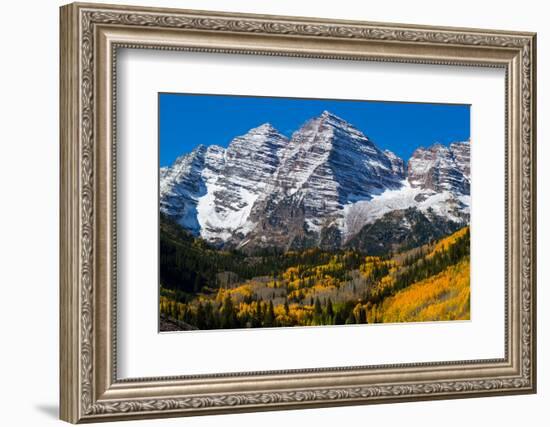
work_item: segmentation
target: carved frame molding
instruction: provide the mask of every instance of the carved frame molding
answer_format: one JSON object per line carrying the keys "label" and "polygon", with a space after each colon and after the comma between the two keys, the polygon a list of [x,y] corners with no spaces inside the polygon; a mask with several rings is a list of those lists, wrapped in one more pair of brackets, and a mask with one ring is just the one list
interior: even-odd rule
{"label": "carved frame molding", "polygon": [[[535,34],[299,18],[84,4],[72,4],[61,8],[61,303],[61,419],[74,422],[200,414],[474,396],[508,393],[533,393],[536,387],[535,292],[535,211]],[[389,366],[319,369],[181,378],[140,379],[119,382],[116,377],[116,288],[110,281],[116,282],[116,221],[114,173],[117,155],[113,149],[116,126],[116,49],[122,47],[328,58],[505,67],[507,71],[507,206],[507,267],[506,356],[503,360],[457,362]]]}

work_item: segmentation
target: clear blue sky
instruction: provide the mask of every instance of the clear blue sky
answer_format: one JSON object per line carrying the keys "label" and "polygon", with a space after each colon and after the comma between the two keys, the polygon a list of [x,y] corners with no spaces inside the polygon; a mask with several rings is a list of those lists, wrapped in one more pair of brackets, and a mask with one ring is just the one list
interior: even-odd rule
{"label": "clear blue sky", "polygon": [[189,152],[199,144],[227,146],[234,137],[244,134],[252,128],[268,122],[288,137],[305,122],[327,110],[349,122],[370,138],[379,148],[391,150],[406,161],[417,147],[430,145],[437,142],[447,145],[452,142],[468,140],[470,136],[470,105],[362,101],[231,96],[225,95],[197,95],[160,93],[159,101],[160,166],[170,166],[176,157]]}

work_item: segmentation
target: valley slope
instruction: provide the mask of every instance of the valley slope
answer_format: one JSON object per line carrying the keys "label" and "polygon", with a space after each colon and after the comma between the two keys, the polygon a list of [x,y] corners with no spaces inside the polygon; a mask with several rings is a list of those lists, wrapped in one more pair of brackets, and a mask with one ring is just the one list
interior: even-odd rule
{"label": "valley slope", "polygon": [[329,325],[413,321],[469,319],[469,228],[465,227],[447,237],[406,251],[384,256],[372,256],[353,250],[325,251],[318,248],[250,256],[238,251],[216,249],[181,228],[178,224],[163,218],[161,232],[161,295],[160,300],[161,330],[240,328]]}

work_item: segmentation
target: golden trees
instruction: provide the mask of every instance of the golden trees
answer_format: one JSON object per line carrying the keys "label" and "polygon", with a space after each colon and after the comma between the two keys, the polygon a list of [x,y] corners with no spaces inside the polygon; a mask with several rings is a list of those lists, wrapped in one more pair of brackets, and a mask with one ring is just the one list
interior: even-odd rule
{"label": "golden trees", "polygon": [[433,321],[452,320],[468,320],[470,315],[469,305],[470,291],[470,265],[469,260],[464,260],[456,265],[449,267],[440,273],[412,285],[399,292],[393,296],[385,299],[378,309],[380,313],[380,321],[385,323],[392,322]]}
{"label": "golden trees", "polygon": [[[349,250],[332,253],[316,249],[277,255],[269,274],[256,276],[248,280],[236,279],[222,283],[218,281],[216,286],[202,288],[201,292],[190,294],[161,288],[160,309],[161,314],[187,323],[200,329],[324,325],[469,319],[470,282],[469,271],[469,228],[465,228],[436,242],[400,253],[383,256],[369,256]],[[247,268],[252,271],[256,262],[266,263],[263,258],[251,260]],[[277,269],[275,260],[281,260],[282,265]]]}

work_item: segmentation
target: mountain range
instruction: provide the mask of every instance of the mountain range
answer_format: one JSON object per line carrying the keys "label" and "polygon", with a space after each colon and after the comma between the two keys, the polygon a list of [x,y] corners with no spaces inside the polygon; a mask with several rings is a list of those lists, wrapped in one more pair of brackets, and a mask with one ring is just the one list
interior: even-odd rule
{"label": "mountain range", "polygon": [[311,247],[338,249],[348,247],[376,254],[419,245],[451,233],[469,223],[470,211],[470,141],[458,142],[446,146],[439,144],[417,148],[407,163],[389,150],[383,150],[353,125],[325,110],[320,116],[312,118],[288,138],[267,122],[232,140],[228,147],[198,144],[194,150],[177,158],[171,166],[160,168],[160,212],[178,223],[189,232],[218,247],[234,248],[249,252],[272,249],[285,250],[299,250]]}

